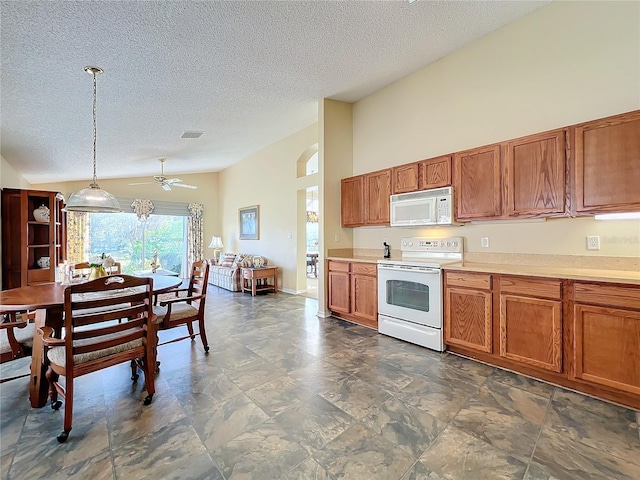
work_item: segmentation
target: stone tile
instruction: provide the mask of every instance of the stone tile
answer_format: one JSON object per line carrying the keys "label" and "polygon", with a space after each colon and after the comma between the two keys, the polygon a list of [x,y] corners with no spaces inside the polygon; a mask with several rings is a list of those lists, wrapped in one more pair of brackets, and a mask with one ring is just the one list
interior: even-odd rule
{"label": "stone tile", "polygon": [[358,480],[386,480],[402,477],[412,465],[414,461],[413,456],[361,424],[356,423],[312,457],[334,477]]}
{"label": "stone tile", "polygon": [[347,378],[350,374],[335,366],[322,361],[320,362],[311,364],[299,369],[290,372],[289,376],[295,380],[299,384],[315,393],[326,390],[335,384]]}
{"label": "stone tile", "polygon": [[287,372],[290,372],[320,360],[315,356],[310,354],[288,343],[271,339],[269,340],[249,345],[249,348],[271,364]]}
{"label": "stone tile", "polygon": [[310,452],[322,449],[330,441],[346,430],[353,421],[350,416],[320,396],[316,394],[306,402],[298,406],[289,409],[275,417],[272,421],[278,424],[282,429],[286,431],[290,439],[297,442]]}
{"label": "stone tile", "polygon": [[475,386],[479,386],[484,383],[487,378],[494,373],[495,368],[457,355],[447,354],[441,361],[432,365],[424,374],[429,377],[436,378],[446,381],[463,381],[471,384]]}
{"label": "stone tile", "polygon": [[117,478],[134,478],[141,479],[162,477],[169,474],[201,457],[206,451],[190,422],[186,418],[165,426],[159,430],[124,444],[113,449],[115,472]]}
{"label": "stone tile", "polygon": [[[122,445],[134,439],[151,433],[163,427],[186,417],[184,410],[178,400],[171,392],[169,388],[165,387],[154,395],[152,403],[144,406],[143,402],[146,392],[141,392],[134,396],[118,398],[108,406],[107,413],[108,421],[110,425],[110,434],[112,446]],[[161,381],[163,387],[167,384]]]}
{"label": "stone tile", "polygon": [[551,398],[556,387],[552,385],[518,374],[501,369],[495,368],[494,373],[486,380],[489,382],[493,382],[502,384],[517,388],[547,398]]}
{"label": "stone tile", "polygon": [[65,468],[48,476],[48,480],[63,480],[71,478],[89,478],[93,480],[109,480],[113,478],[114,474],[114,469],[110,450],[96,456]]}
{"label": "stone tile", "polygon": [[527,464],[511,456],[487,443],[457,429],[449,426],[439,437],[434,444],[419,460],[426,468],[447,478],[462,480],[522,479],[527,468]]}
{"label": "stone tile", "polygon": [[289,376],[282,376],[247,391],[247,395],[269,416],[273,416],[287,409],[298,405],[306,401],[315,394],[314,392],[303,387],[297,383],[294,379]]}
{"label": "stone tile", "polygon": [[290,439],[288,433],[275,423],[265,423],[240,435],[212,451],[212,457],[221,470],[226,480],[250,479],[276,479],[281,477],[307,458],[308,454],[303,447]]}
{"label": "stone tile", "polygon": [[414,466],[401,480],[447,480],[449,479],[443,476],[438,473],[434,472],[428,468],[423,464],[417,461]]}
{"label": "stone tile", "polygon": [[350,376],[321,392],[320,395],[333,404],[358,420],[367,415],[389,398],[392,395],[378,386],[373,386],[361,380],[354,376]]}
{"label": "stone tile", "polygon": [[324,362],[331,364],[351,374],[352,374],[367,366],[371,359],[371,358],[363,354],[361,354],[349,349],[339,348],[336,353],[332,353],[322,358]]}
{"label": "stone tile", "polygon": [[220,403],[212,403],[208,409],[204,409],[190,418],[205,446],[211,451],[239,435],[268,420],[269,416],[252,401],[252,400],[244,393]]}
{"label": "stone tile", "polygon": [[282,480],[336,480],[328,471],[321,466],[312,458],[308,458],[297,466],[282,478]]}
{"label": "stone tile", "polygon": [[223,476],[216,466],[208,453],[203,453],[190,459],[188,463],[174,470],[170,473],[160,478],[160,480],[224,480]]}
{"label": "stone tile", "polygon": [[400,390],[409,384],[413,380],[414,376],[406,373],[399,369],[382,361],[377,361],[358,369],[354,375],[358,378],[372,385],[379,385],[385,390],[393,393]]}
{"label": "stone tile", "polygon": [[260,358],[239,366],[225,369],[226,374],[241,390],[245,391],[273,379],[286,374],[285,371],[275,366]]}
{"label": "stone tile", "polygon": [[380,434],[394,444],[412,454],[414,458],[419,458],[441,432],[443,424],[439,425],[437,420],[429,414],[412,406],[405,404],[393,396],[362,420],[363,425]]}
{"label": "stone tile", "polygon": [[243,392],[222,370],[216,367],[209,367],[205,369],[196,370],[190,369],[177,376],[170,378],[168,382],[172,393],[177,397],[184,409],[189,414],[198,411],[200,406],[207,408],[212,404],[221,402],[238,395]]}
{"label": "stone tile", "polygon": [[446,423],[450,421],[465,404],[470,397],[477,392],[478,388],[464,382],[447,382],[419,375],[408,385],[395,396],[404,402],[430,414],[439,420]]}
{"label": "stone tile", "polygon": [[555,477],[565,480],[605,479],[610,480],[637,480],[640,476],[640,466],[628,462],[576,441],[567,436],[561,435],[544,427],[537,443],[532,460],[534,478],[546,479]]}
{"label": "stone tile", "polygon": [[498,384],[490,386],[484,384],[476,395],[471,397],[467,403],[452,420],[451,424],[460,430],[488,443],[510,455],[528,463],[534,448],[547,407],[549,400],[518,389]]}
{"label": "stone tile", "polygon": [[640,468],[640,438],[638,434],[635,411],[603,402],[578,394],[568,391],[559,389],[554,396],[550,410],[545,421],[545,426],[557,433],[636,465]]}

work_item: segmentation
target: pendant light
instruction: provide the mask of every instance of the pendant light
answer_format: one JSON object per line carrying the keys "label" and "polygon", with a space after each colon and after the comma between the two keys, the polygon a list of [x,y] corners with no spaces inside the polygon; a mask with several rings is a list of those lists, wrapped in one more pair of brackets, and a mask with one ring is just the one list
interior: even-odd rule
{"label": "pendant light", "polygon": [[65,209],[66,211],[75,212],[104,213],[116,213],[122,211],[119,203],[113,195],[106,191],[101,189],[97,183],[96,166],[96,141],[97,137],[96,118],[96,108],[97,86],[96,76],[103,73],[102,69],[97,67],[88,66],[84,68],[85,72],[93,75],[93,181],[87,188],[83,189],[78,192],[71,195]]}

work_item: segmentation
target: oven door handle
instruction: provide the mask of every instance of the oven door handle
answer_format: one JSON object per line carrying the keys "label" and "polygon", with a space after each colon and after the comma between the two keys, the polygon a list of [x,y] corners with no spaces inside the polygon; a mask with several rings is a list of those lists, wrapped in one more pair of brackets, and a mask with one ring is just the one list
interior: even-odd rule
{"label": "oven door handle", "polygon": [[426,267],[404,266],[399,265],[379,264],[378,267],[379,270],[400,271],[405,272],[409,272],[413,271],[422,273],[435,274],[440,274],[441,270],[438,268]]}

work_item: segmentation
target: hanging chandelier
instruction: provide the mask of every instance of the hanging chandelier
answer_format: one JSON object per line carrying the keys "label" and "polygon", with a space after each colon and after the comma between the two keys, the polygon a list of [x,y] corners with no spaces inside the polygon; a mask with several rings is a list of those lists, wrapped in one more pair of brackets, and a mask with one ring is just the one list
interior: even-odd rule
{"label": "hanging chandelier", "polygon": [[103,73],[102,69],[98,67],[87,66],[83,69],[88,73],[93,75],[93,181],[87,188],[83,189],[78,192],[71,195],[65,209],[71,212],[110,213],[116,213],[122,211],[120,204],[114,196],[108,192],[101,189],[97,183],[96,166],[96,145],[97,141],[96,112],[97,85],[96,76]]}

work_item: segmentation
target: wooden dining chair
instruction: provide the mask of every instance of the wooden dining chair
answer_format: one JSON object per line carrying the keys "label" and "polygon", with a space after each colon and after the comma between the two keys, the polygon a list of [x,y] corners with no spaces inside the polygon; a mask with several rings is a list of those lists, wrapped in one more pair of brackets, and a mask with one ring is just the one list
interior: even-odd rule
{"label": "wooden dining chair", "polygon": [[[35,311],[10,312],[0,310],[0,363],[4,363],[19,358],[30,355],[33,347],[34,325]],[[22,377],[29,376],[29,373],[21,374],[3,378],[0,381],[2,383]]]}
{"label": "wooden dining chair", "polygon": [[[86,283],[71,285],[65,289],[63,339],[53,338],[53,328],[46,326],[40,329],[49,365],[46,376],[49,381],[49,396],[53,410],[59,409],[63,403],[57,400],[60,394],[65,401],[63,430],[56,438],[61,444],[66,441],[72,428],[74,382],[77,377],[121,363],[137,360],[136,364],[144,369],[147,395],[143,403],[149,406],[155,392],[154,377],[156,350],[156,334],[152,304],[153,279],[120,275],[100,278]],[[58,383],[59,376],[65,376],[65,388]],[[120,323],[119,319],[127,319]]]}
{"label": "wooden dining chair", "polygon": [[[153,310],[156,316],[159,330],[167,330],[178,326],[187,325],[188,335],[173,339],[159,344],[160,345],[190,338],[194,341],[196,333],[193,328],[193,322],[198,321],[199,334],[206,354],[209,350],[204,323],[206,294],[208,282],[209,263],[205,260],[193,262],[188,288],[174,289],[166,293],[175,295],[175,298],[161,300],[159,306],[154,306]],[[182,293],[186,293],[186,296],[178,296]]]}

